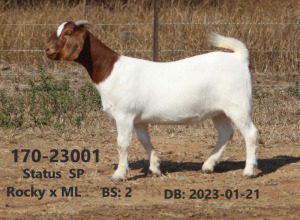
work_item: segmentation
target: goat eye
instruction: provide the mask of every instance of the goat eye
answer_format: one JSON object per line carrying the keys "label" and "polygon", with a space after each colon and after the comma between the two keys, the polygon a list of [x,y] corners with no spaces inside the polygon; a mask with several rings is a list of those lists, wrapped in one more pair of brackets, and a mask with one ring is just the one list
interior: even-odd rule
{"label": "goat eye", "polygon": [[74,32],[71,30],[67,30],[64,34],[64,36],[68,36],[72,34]]}

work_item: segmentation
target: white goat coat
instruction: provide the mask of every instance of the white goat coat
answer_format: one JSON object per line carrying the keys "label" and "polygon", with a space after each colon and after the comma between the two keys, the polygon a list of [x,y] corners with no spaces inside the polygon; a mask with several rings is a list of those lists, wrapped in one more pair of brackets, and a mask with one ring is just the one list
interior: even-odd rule
{"label": "white goat coat", "polygon": [[147,127],[147,123],[162,124],[186,124],[211,118],[218,132],[218,139],[214,148],[202,167],[203,172],[212,172],[227,144],[233,136],[231,121],[238,127],[246,141],[246,164],[243,174],[245,176],[252,176],[254,167],[257,163],[256,155],[258,147],[257,142],[257,130],[251,121],[251,77],[248,66],[248,51],[244,44],[233,38],[224,37],[219,35],[213,35],[211,41],[216,46],[233,50],[235,52],[214,52],[173,62],[159,63],[121,56],[115,64],[110,76],[105,80],[96,86],[102,97],[103,110],[115,119],[118,131],[119,166],[111,178],[116,181],[125,179],[128,168],[128,148],[133,127],[135,128],[139,139],[148,153],[150,164],[149,170],[156,175],[160,175],[160,161],[151,143]]}
{"label": "white goat coat", "polygon": [[238,106],[241,108],[250,109],[251,93],[251,80],[248,68],[248,59],[245,59],[245,54],[240,53],[214,52],[209,54],[200,55],[173,62],[163,63],[158,63],[122,56],[119,59],[115,64],[111,75],[103,82],[96,86],[100,93],[102,98],[103,110],[108,113],[114,118],[118,118],[120,114],[126,114],[126,117],[132,116],[135,123],[146,122],[144,123],[167,124],[183,124],[202,120],[216,115],[222,112],[232,111],[231,106]]}

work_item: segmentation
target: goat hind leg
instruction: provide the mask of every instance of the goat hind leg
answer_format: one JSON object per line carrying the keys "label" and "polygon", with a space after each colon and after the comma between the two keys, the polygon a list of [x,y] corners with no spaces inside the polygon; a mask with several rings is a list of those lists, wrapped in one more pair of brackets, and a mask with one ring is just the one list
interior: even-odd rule
{"label": "goat hind leg", "polygon": [[245,127],[243,127],[242,133],[245,139],[246,145],[246,164],[245,168],[243,172],[243,176],[248,177],[252,177],[254,174],[253,168],[256,167],[257,167],[257,158],[256,158],[258,147],[258,132],[251,120],[249,124],[249,125]]}
{"label": "goat hind leg", "polygon": [[248,177],[252,177],[254,174],[254,167],[257,167],[257,156],[256,158],[258,147],[258,132],[252,121],[250,117],[250,114],[244,115],[240,115],[234,114],[229,118],[231,118],[235,125],[237,126],[245,140],[246,144],[246,164],[245,168],[243,172],[243,176]]}
{"label": "goat hind leg", "polygon": [[218,132],[218,139],[215,146],[210,154],[209,158],[206,160],[202,167],[202,171],[206,173],[210,173],[213,172],[215,166],[218,162],[229,141],[231,140],[233,135],[233,131],[231,123],[231,120],[224,114],[222,114],[212,118],[214,125]]}

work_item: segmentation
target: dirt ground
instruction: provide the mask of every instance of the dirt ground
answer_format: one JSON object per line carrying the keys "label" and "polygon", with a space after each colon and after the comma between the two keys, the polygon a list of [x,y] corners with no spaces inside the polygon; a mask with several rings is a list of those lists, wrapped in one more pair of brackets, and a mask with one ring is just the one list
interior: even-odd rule
{"label": "dirt ground", "polygon": [[[264,74],[255,73],[253,80],[256,91],[253,112],[254,121],[260,131],[257,177],[248,179],[241,175],[245,164],[245,149],[244,142],[239,132],[235,130],[234,137],[224,153],[213,174],[203,174],[200,168],[212,149],[217,135],[210,120],[198,125],[184,126],[151,126],[150,131],[153,143],[162,161],[161,167],[163,172],[161,177],[146,176],[148,164],[146,153],[134,133],[129,151],[130,170],[126,181],[118,183],[111,182],[110,177],[117,165],[116,130],[113,122],[102,113],[91,113],[81,128],[70,128],[63,132],[50,128],[0,129],[0,219],[218,219],[300,219],[300,185],[299,100],[285,94],[284,90],[294,79],[274,77]],[[39,150],[43,156],[50,156],[53,149],[84,150],[92,151],[98,148],[100,161],[96,162],[93,157],[89,162],[50,162],[48,157],[36,162],[31,161],[23,162],[21,155],[15,163],[13,153],[15,149]],[[15,93],[26,89],[26,80],[33,75],[15,73],[20,80],[16,80],[6,72],[1,72],[1,87]],[[28,189],[44,189],[45,193],[42,199],[35,197],[19,197],[7,196],[9,187],[14,187],[15,192]],[[24,169],[61,173],[61,178],[24,178]],[[81,169],[85,172],[80,178],[70,178],[70,170]],[[62,193],[64,188],[77,190],[72,197]],[[57,197],[51,197],[49,191],[56,189]],[[173,197],[169,199],[171,192],[173,192]],[[78,81],[88,79],[84,77]]]}

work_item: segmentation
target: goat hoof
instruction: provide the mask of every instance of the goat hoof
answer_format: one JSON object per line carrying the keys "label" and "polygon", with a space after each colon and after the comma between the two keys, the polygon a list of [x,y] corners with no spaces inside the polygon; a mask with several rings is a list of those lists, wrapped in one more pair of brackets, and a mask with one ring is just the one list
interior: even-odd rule
{"label": "goat hoof", "polygon": [[213,170],[203,170],[202,168],[202,172],[206,174],[210,174],[213,173]]}
{"label": "goat hoof", "polygon": [[157,169],[156,170],[152,169],[149,169],[148,176],[152,177],[150,176],[156,176],[157,177],[161,176],[161,171]]}
{"label": "goat hoof", "polygon": [[213,173],[214,169],[215,168],[211,165],[206,163],[204,163],[202,167],[202,172],[208,174]]}
{"label": "goat hoof", "polygon": [[117,174],[116,173],[112,175],[114,176],[111,177],[111,179],[113,182],[118,182],[125,181],[127,179],[126,176]]}
{"label": "goat hoof", "polygon": [[253,178],[258,176],[262,174],[261,169],[260,171],[257,167],[256,169],[257,165],[256,163],[253,168],[248,170],[246,169],[244,169],[243,174],[244,177],[247,178]]}
{"label": "goat hoof", "polygon": [[121,182],[126,180],[126,178],[120,177],[111,177],[111,180],[114,182]]}

